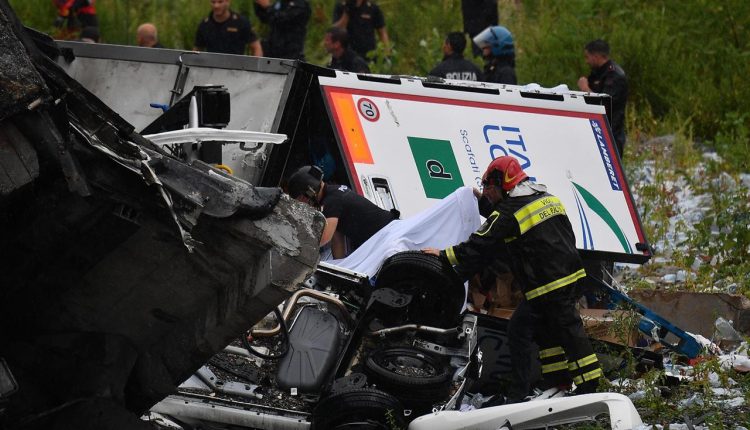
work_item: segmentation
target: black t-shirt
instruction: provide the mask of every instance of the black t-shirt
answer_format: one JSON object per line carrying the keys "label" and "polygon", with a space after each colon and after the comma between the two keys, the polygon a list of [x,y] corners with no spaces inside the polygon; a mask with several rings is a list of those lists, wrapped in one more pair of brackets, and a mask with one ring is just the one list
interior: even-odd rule
{"label": "black t-shirt", "polygon": [[[378,5],[369,1],[364,1],[361,6],[353,8],[349,14],[349,19],[347,27],[347,31],[349,35],[350,47],[362,57],[366,58],[368,52],[375,49],[376,45],[375,34],[375,30],[383,28],[385,25],[384,15]],[[340,19],[346,9],[346,2],[341,2],[335,5],[333,16],[334,23]]]}
{"label": "black t-shirt", "polygon": [[484,81],[487,82],[503,84],[510,84],[515,85],[517,84],[517,80],[515,72],[515,61],[510,57],[492,57],[485,63],[484,74]]}
{"label": "black t-shirt", "polygon": [[622,68],[611,59],[600,67],[592,71],[588,78],[589,85],[592,92],[609,94],[612,99],[612,109],[610,121],[613,133],[619,152],[621,156],[626,137],[624,124],[625,122],[625,110],[628,94],[628,84],[626,75]]}
{"label": "black t-shirt", "polygon": [[322,212],[326,218],[338,218],[337,231],[347,236],[353,249],[357,248],[394,219],[393,213],[382,209],[364,197],[359,195],[343,185],[325,185],[325,192],[322,202]]}
{"label": "black t-shirt", "polygon": [[498,4],[497,0],[461,0],[464,28],[464,32],[468,33],[472,38],[489,26],[493,26],[498,25],[499,20],[498,9]]}
{"label": "black t-shirt", "polygon": [[311,6],[306,0],[279,0],[267,8],[262,8],[256,2],[254,6],[256,15],[263,23],[270,24],[270,34],[263,44],[264,56],[277,58],[298,59],[304,59],[304,44],[307,31],[307,25],[311,15]]}
{"label": "black t-shirt", "polygon": [[369,67],[366,61],[351,49],[347,49],[341,57],[337,59],[333,57],[328,67],[333,69],[358,73],[370,73]]}
{"label": "black t-shirt", "polygon": [[429,72],[429,75],[443,78],[470,81],[479,81],[482,77],[482,73],[476,65],[469,61],[463,58],[462,54],[454,54],[445,57],[443,61],[436,66],[433,70]]}
{"label": "black t-shirt", "polygon": [[241,55],[245,54],[247,44],[257,41],[257,36],[252,30],[250,22],[246,19],[233,11],[230,11],[230,18],[220,24],[213,19],[213,12],[203,19],[198,28],[195,40],[195,47],[199,49],[204,49],[209,52],[232,54]]}

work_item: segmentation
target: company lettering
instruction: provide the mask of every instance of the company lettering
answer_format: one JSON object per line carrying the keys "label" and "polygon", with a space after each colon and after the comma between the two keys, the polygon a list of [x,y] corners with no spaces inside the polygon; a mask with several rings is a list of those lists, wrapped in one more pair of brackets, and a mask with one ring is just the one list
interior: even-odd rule
{"label": "company lettering", "polygon": [[600,153],[612,190],[618,191],[622,191],[622,189],[613,164],[611,155],[601,126],[597,120],[591,119],[590,123],[596,139],[597,145],[600,151]]}
{"label": "company lettering", "polygon": [[[488,124],[483,126],[483,134],[485,142],[489,145],[488,150],[491,159],[509,155],[515,157],[519,162],[524,170],[526,170],[533,165],[529,156],[525,142],[519,127],[492,125]],[[535,181],[537,179],[531,176],[530,179]]]}
{"label": "company lettering", "polygon": [[[476,159],[476,156],[473,151],[470,140],[468,136],[468,131],[462,128],[459,132],[462,142],[464,146],[465,153],[467,157],[468,162],[472,171],[480,174],[481,170]],[[474,179],[477,186],[481,188],[481,177],[476,175]]]}
{"label": "company lettering", "polygon": [[453,177],[450,173],[446,172],[444,166],[439,161],[435,160],[426,160],[426,166],[428,170],[430,177],[438,179],[446,179],[451,180]]}

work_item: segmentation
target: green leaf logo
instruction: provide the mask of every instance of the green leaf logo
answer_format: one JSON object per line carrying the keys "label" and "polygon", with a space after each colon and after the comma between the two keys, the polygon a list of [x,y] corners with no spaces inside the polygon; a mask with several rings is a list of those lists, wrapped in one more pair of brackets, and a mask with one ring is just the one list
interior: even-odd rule
{"label": "green leaf logo", "polygon": [[587,206],[603,220],[608,225],[623,247],[624,251],[628,253],[633,253],[632,249],[625,235],[610,212],[606,208],[595,196],[583,187],[571,181],[575,188],[581,195]]}

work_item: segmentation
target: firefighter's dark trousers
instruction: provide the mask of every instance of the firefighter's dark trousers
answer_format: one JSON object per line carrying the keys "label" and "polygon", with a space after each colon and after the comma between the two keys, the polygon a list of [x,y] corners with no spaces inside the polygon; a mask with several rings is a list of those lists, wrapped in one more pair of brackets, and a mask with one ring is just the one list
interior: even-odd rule
{"label": "firefighter's dark trousers", "polygon": [[519,402],[530,393],[532,387],[538,380],[538,371],[534,365],[534,359],[538,354],[538,347],[534,340],[534,324],[537,316],[533,315],[533,310],[526,300],[522,300],[513,313],[508,325],[508,342],[513,380],[507,395],[512,402]]}
{"label": "firefighter's dark trousers", "polygon": [[[577,284],[572,284],[529,300],[524,299],[514,313],[514,318],[518,318],[515,324],[525,323],[533,328],[533,337],[539,347],[539,356],[542,367],[542,376],[547,386],[565,385],[575,381],[577,393],[595,392],[602,373],[599,363],[584,329],[576,304],[579,290]],[[528,391],[530,382],[528,361],[532,358],[528,355],[524,358],[521,354],[528,350],[525,339],[513,339],[513,321],[509,328],[509,346],[511,350],[511,361],[517,378],[521,385],[519,389]],[[519,328],[518,332],[523,336],[525,332]],[[515,314],[520,311],[519,316]]]}

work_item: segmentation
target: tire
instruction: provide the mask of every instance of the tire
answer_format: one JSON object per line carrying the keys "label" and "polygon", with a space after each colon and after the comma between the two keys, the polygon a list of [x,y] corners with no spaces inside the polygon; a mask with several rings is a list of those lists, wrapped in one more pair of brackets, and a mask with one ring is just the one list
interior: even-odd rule
{"label": "tire", "polygon": [[417,251],[408,251],[395,254],[385,260],[378,273],[375,284],[375,288],[390,288],[398,292],[413,295],[412,302],[408,307],[408,318],[410,323],[448,328],[455,325],[465,302],[465,290],[463,284],[449,264],[438,257]]}
{"label": "tire", "polygon": [[409,347],[381,349],[372,352],[366,359],[364,365],[369,382],[374,383],[378,388],[395,395],[409,409],[413,409],[419,415],[430,411],[433,404],[446,399],[450,391],[452,379],[452,373],[451,368],[443,363],[439,358],[418,349]]}
{"label": "tire", "polygon": [[320,401],[313,412],[312,423],[312,430],[322,430],[369,429],[388,430],[395,426],[399,428],[404,427],[405,423],[403,414],[404,408],[399,400],[386,392],[370,388],[362,388],[343,392],[329,396]]}

